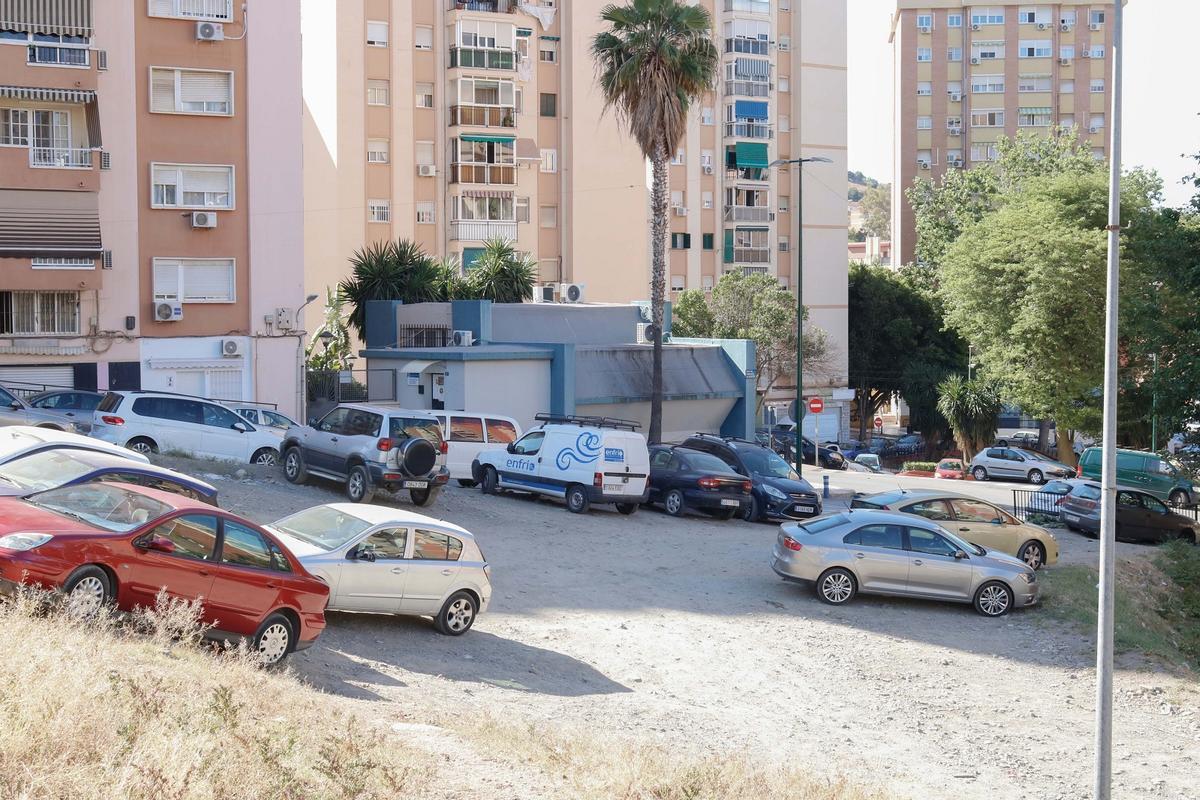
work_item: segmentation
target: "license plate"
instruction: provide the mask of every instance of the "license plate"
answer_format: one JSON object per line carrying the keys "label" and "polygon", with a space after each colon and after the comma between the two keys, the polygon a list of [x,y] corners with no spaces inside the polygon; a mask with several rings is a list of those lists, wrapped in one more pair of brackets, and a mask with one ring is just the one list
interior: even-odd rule
{"label": "license plate", "polygon": [[428,488],[428,481],[409,480],[411,481],[403,481],[402,488],[409,489],[421,489]]}
{"label": "license plate", "polygon": [[604,484],[604,493],[621,493],[625,487],[622,484]]}
{"label": "license plate", "polygon": [[795,507],[797,512],[802,513],[814,513],[814,506],[800,505]]}
{"label": "license plate", "polygon": [[1065,520],[1073,522],[1079,522],[1081,518],[1076,515],[1070,514],[1065,514]]}
{"label": "license plate", "polygon": [[720,501],[722,506],[736,507],[740,505],[739,501],[732,499],[724,499]]}

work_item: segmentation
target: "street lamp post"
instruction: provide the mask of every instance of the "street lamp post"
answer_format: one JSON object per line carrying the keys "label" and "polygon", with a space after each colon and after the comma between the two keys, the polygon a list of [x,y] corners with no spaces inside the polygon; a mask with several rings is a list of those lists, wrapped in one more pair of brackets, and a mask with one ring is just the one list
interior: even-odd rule
{"label": "street lamp post", "polygon": [[[780,159],[771,163],[771,168],[794,164],[798,165],[797,192],[795,211],[797,220],[796,267],[794,278],[797,297],[796,390],[794,422],[795,426],[795,467],[798,475],[802,475],[803,456],[802,451],[802,427],[800,421],[804,410],[803,399],[803,318],[804,314],[803,295],[803,163],[832,163],[831,159],[821,156]],[[814,464],[818,460],[816,434],[814,440]]]}
{"label": "street lamp post", "polygon": [[309,294],[304,302],[297,310],[295,316],[295,324],[297,328],[297,365],[298,369],[297,386],[297,413],[300,424],[307,424],[306,409],[306,379],[304,365],[304,340],[307,333],[302,326],[302,312],[307,305],[318,299],[318,294]]}

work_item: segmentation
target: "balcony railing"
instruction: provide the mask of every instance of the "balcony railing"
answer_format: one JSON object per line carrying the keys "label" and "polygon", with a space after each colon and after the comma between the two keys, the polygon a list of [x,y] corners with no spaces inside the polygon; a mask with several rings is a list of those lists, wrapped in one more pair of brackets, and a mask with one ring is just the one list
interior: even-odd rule
{"label": "balcony railing", "polygon": [[92,165],[92,151],[88,149],[76,148],[30,147],[30,166],[40,168],[68,168],[89,169]]}
{"label": "balcony railing", "polygon": [[771,5],[770,0],[725,0],[725,11],[738,11],[769,15],[771,11]]}
{"label": "balcony railing", "polygon": [[452,220],[450,224],[450,237],[453,240],[486,241],[493,239],[501,239],[512,241],[517,240],[517,224],[515,220]]}
{"label": "balcony railing", "polygon": [[219,21],[231,21],[233,17],[233,0],[169,0],[170,12],[164,15],[170,16]]}
{"label": "balcony railing", "polygon": [[452,47],[450,54],[450,68],[460,67],[478,69],[514,70],[518,55],[512,50],[482,48]]}
{"label": "balcony railing", "polygon": [[725,135],[735,137],[753,139],[768,139],[773,138],[774,134],[769,123],[734,122],[729,122],[725,124]]}
{"label": "balcony railing", "polygon": [[727,168],[725,174],[726,180],[741,181],[764,182],[768,181],[769,177],[766,169],[760,168]]}
{"label": "balcony railing", "polygon": [[729,272],[740,271],[746,277],[757,274],[769,274],[769,267],[759,267],[743,266],[729,265],[724,268],[724,272],[729,273]]}
{"label": "balcony railing", "polygon": [[725,39],[725,53],[737,53],[759,55],[769,55],[770,51],[770,43],[765,40],[740,37],[729,37]]}
{"label": "balcony railing", "polygon": [[449,126],[495,127],[508,128],[515,128],[515,108],[510,107],[457,105],[450,108]]}
{"label": "balcony railing", "polygon": [[89,66],[89,50],[84,47],[74,47],[38,44],[28,46],[27,64],[36,64],[72,66]]}
{"label": "balcony railing", "polygon": [[479,11],[501,13],[513,13],[516,9],[517,0],[449,0],[449,10],[456,10]]}
{"label": "balcony railing", "polygon": [[461,183],[499,185],[516,185],[516,164],[459,163],[455,163],[450,165],[450,183]]}
{"label": "balcony railing", "polygon": [[725,96],[768,97],[772,88],[771,82],[767,81],[737,80],[725,81]]}
{"label": "balcony railing", "polygon": [[743,264],[770,263],[772,250],[768,245],[763,247],[735,247],[733,250],[733,261],[730,263]]}
{"label": "balcony railing", "polygon": [[770,217],[770,207],[766,206],[749,207],[745,206],[725,206],[724,220],[740,222],[744,221],[753,222],[762,222],[769,221]]}

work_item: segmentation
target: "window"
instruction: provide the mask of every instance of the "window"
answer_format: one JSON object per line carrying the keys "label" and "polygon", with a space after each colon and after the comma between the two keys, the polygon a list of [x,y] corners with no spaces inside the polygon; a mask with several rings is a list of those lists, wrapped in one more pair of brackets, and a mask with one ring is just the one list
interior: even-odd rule
{"label": "window", "polygon": [[1051,78],[1049,75],[1040,75],[1038,76],[1020,76],[1018,83],[1018,92],[1050,92],[1052,87]]}
{"label": "window", "polygon": [[1052,54],[1052,42],[1049,40],[1021,40],[1019,43],[1019,58],[1049,58]]}
{"label": "window", "polygon": [[682,147],[675,152],[670,163],[673,165],[684,165],[686,158],[685,150]]}
{"label": "window", "polygon": [[389,162],[389,142],[385,139],[370,139],[367,144],[367,162],[385,164]]}
{"label": "window", "polygon": [[789,252],[790,240],[788,236],[780,236],[778,239],[778,248],[780,252]]}
{"label": "window", "polygon": [[1004,42],[1000,41],[994,42],[976,42],[972,44],[972,53],[973,61],[994,60],[1005,58],[1006,50]]}
{"label": "window", "polygon": [[543,431],[534,431],[527,434],[514,444],[513,454],[524,455],[534,455],[538,453],[542,444],[545,435]]}
{"label": "window", "polygon": [[779,117],[778,128],[779,135],[789,134],[791,132],[790,117],[786,115],[782,115]]}
{"label": "window", "polygon": [[379,21],[367,21],[367,45],[377,47],[387,47],[389,28],[387,22]]}
{"label": "window", "polygon": [[1023,107],[1018,109],[1018,127],[1047,127],[1051,125],[1052,121],[1052,109],[1048,107],[1038,108]]}
{"label": "window", "polygon": [[936,521],[943,521],[952,519],[949,508],[945,500],[931,500],[913,504],[902,509],[905,513],[909,513],[921,516]]}
{"label": "window", "polygon": [[924,164],[928,165],[932,164],[932,154],[929,149],[917,150],[917,160],[918,164]]}
{"label": "window", "polygon": [[704,125],[710,126],[714,124],[714,109],[711,107],[703,107],[701,110],[701,124]]}
{"label": "window", "polygon": [[950,47],[947,51],[947,57],[949,62],[962,62],[962,47]]}
{"label": "window", "polygon": [[488,418],[486,421],[486,433],[488,442],[506,444],[516,441],[517,437],[517,432],[515,426],[510,421]]}
{"label": "window", "polygon": [[671,277],[671,292],[682,292],[686,286],[686,279],[684,275],[672,274]]}
{"label": "window", "polygon": [[787,35],[779,36],[778,43],[778,48],[780,52],[786,52],[790,51],[791,36]]}
{"label": "window", "polygon": [[982,144],[973,144],[971,147],[971,155],[970,157],[973,162],[988,162],[995,161],[998,156],[998,151],[994,143],[984,143]]}
{"label": "window", "polygon": [[1105,12],[1102,10],[1091,10],[1089,13],[1089,25],[1103,25],[1105,22]]}
{"label": "window", "polygon": [[1075,55],[1075,49],[1073,45],[1060,45],[1060,59],[1072,59]]}
{"label": "window", "polygon": [[239,424],[245,426],[245,422],[234,412],[221,406],[206,403],[202,405],[202,419],[204,425],[226,429],[230,429]]}
{"label": "window", "polygon": [[1105,49],[1104,45],[1092,45],[1090,49],[1090,58],[1105,58]]}
{"label": "window", "polygon": [[[388,80],[370,79],[367,83],[367,101],[368,105],[379,106],[388,106],[390,102],[390,84]],[[420,91],[418,91],[418,105],[420,105]],[[432,85],[426,84],[430,89],[430,94],[432,94]],[[429,102],[432,103],[432,97]]]}
{"label": "window", "polygon": [[234,175],[232,166],[187,165],[151,163],[152,187],[151,207],[156,208],[171,208],[234,209],[233,190]]}
{"label": "window", "polygon": [[932,29],[933,23],[933,18],[931,14],[918,14],[916,18],[916,23],[918,28],[927,29]]}
{"label": "window", "polygon": [[[714,233],[702,233],[702,248],[709,251],[714,250]],[[707,287],[711,289],[711,286]]]}
{"label": "window", "polygon": [[949,81],[947,84],[947,93],[953,95],[962,95],[962,81]]}
{"label": "window", "polygon": [[971,127],[1004,127],[1004,112],[1001,110],[980,110],[971,112]]}
{"label": "window", "polygon": [[1091,154],[1094,160],[1099,161],[1103,161],[1105,157],[1104,154],[1104,149],[1101,147],[1092,147]]}
{"label": "window", "polygon": [[690,249],[690,233],[671,233],[671,249]]}
{"label": "window", "polygon": [[530,223],[530,197],[517,197],[515,201],[515,218],[518,223]]}
{"label": "window", "polygon": [[390,223],[390,201],[386,200],[368,200],[368,221],[374,223]]}
{"label": "window", "polygon": [[435,224],[435,206],[433,201],[416,201],[416,222],[419,224]]}
{"label": "window", "polygon": [[1071,130],[1075,125],[1075,119],[1073,114],[1062,114],[1060,117],[1059,128],[1065,132]]}
{"label": "window", "polygon": [[932,62],[932,52],[931,48],[917,48],[917,62]]}
{"label": "window", "polygon": [[414,28],[414,48],[420,50],[431,50],[433,47],[433,27],[419,25]]}
{"label": "window", "polygon": [[952,28],[961,28],[963,23],[963,15],[959,13],[951,13],[947,15],[947,27]]}
{"label": "window", "polygon": [[[481,20],[463,19],[457,23],[457,43],[465,48],[506,51],[512,51],[515,45],[516,29],[513,24]],[[512,68],[511,52],[505,53],[479,54],[488,60],[472,63],[465,63],[475,55],[459,53],[460,57],[467,56],[458,66],[495,67]]]}
{"label": "window", "polygon": [[79,293],[74,291],[0,291],[0,335],[53,334],[79,334]]}
{"label": "window", "polygon": [[1002,94],[1005,90],[1005,82],[1003,75],[978,75],[971,78],[971,92],[977,94],[991,93]]}
{"label": "window", "polygon": [[272,569],[275,565],[275,559],[262,536],[255,530],[226,519],[223,523],[224,531],[221,553],[221,562],[229,565],[259,569]]}
{"label": "window", "polygon": [[1092,93],[1103,93],[1105,90],[1105,80],[1102,78],[1095,78],[1090,81],[1089,91]]}
{"label": "window", "polygon": [[673,190],[670,194],[670,205],[674,208],[680,208],[685,207],[684,191],[680,190]]}
{"label": "window", "polygon": [[903,550],[903,538],[901,525],[869,525],[845,535],[843,543],[864,547]]}
{"label": "window", "polygon": [[1099,130],[1105,128],[1105,115],[1101,113],[1091,115],[1089,122],[1089,130]]}
{"label": "window", "polygon": [[1059,92],[1065,94],[1072,94],[1074,91],[1074,80],[1069,79],[1067,80],[1062,80],[1060,83]]}
{"label": "window", "polygon": [[426,141],[417,141],[414,146],[416,163],[420,166],[430,166],[434,165],[434,143]]}
{"label": "window", "polygon": [[972,25],[1004,25],[1004,8],[982,8],[980,9],[973,9],[971,15],[971,21]]}
{"label": "window", "polygon": [[186,303],[231,303],[236,301],[235,259],[197,259],[153,258],[153,287],[155,300],[171,299]]}
{"label": "window", "polygon": [[552,93],[541,93],[539,96],[539,115],[542,117],[548,117],[552,118],[557,116],[557,95]]}
{"label": "window", "polygon": [[540,228],[556,228],[558,225],[558,210],[557,206],[540,206],[539,211]]}
{"label": "window", "polygon": [[367,553],[376,560],[399,560],[405,557],[407,541],[407,528],[389,528],[376,531],[355,547],[355,556],[361,559]]}
{"label": "window", "polygon": [[544,173],[553,173],[557,172],[557,150],[550,148],[544,148],[540,150],[541,160],[540,171]]}
{"label": "window", "polygon": [[192,70],[165,68],[151,68],[151,111],[155,113],[172,113],[226,115],[232,114],[233,73],[224,71]]}
{"label": "window", "polygon": [[937,555],[953,559],[959,548],[952,544],[946,539],[931,531],[909,527],[908,531],[909,537],[909,549],[914,552],[931,555]]}
{"label": "window", "polygon": [[556,63],[558,60],[558,41],[543,38],[539,40],[539,61],[546,63]]}
{"label": "window", "polygon": [[146,538],[156,537],[168,540],[175,546],[171,555],[196,560],[209,561],[213,560],[217,537],[217,517],[209,515],[197,515],[189,514],[174,519],[156,527],[150,531]]}
{"label": "window", "polygon": [[786,195],[781,195],[778,199],[778,211],[781,213],[788,213],[790,206],[790,196]]}
{"label": "window", "polygon": [[5,108],[0,110],[0,145],[29,146],[29,109],[11,109]]}
{"label": "window", "polygon": [[434,108],[434,87],[432,83],[415,83],[416,108]]}
{"label": "window", "polygon": [[702,194],[702,207],[705,209],[709,209],[713,208],[714,200],[712,191],[704,191]]}
{"label": "window", "polygon": [[963,522],[971,522],[990,523],[1003,521],[1003,514],[993,506],[978,500],[962,498],[958,498],[950,501],[952,507],[957,520]]}
{"label": "window", "polygon": [[148,12],[150,16],[161,17],[170,17],[217,21],[232,21],[233,17],[231,0],[211,0],[201,3],[194,0],[150,0]]}
{"label": "window", "polygon": [[932,127],[932,116],[917,116],[917,130],[930,130]]}
{"label": "window", "polygon": [[1075,25],[1077,18],[1076,11],[1072,9],[1071,10],[1063,9],[1060,14],[1060,23],[1068,25]]}
{"label": "window", "polygon": [[89,258],[33,256],[31,260],[31,268],[36,269],[78,269],[95,270],[95,258]]}
{"label": "window", "polygon": [[484,442],[483,420],[478,417],[451,416],[449,427],[449,442]]}
{"label": "window", "polygon": [[459,539],[446,534],[418,529],[414,533],[413,560],[436,560],[457,561],[461,555],[462,543]]}
{"label": "window", "polygon": [[946,125],[948,129],[953,128],[962,128],[962,118],[958,116],[948,116],[946,119]]}
{"label": "window", "polygon": [[18,31],[6,30],[3,40],[21,43],[29,42],[26,61],[30,64],[52,65],[70,67],[85,67],[89,65],[89,37],[38,32],[30,34]]}
{"label": "window", "polygon": [[1026,7],[1021,7],[1018,12],[1018,22],[1021,24],[1032,24],[1036,22],[1036,10]]}
{"label": "window", "polygon": [[780,92],[790,92],[790,79],[788,76],[784,76],[780,75],[778,79],[778,87]]}

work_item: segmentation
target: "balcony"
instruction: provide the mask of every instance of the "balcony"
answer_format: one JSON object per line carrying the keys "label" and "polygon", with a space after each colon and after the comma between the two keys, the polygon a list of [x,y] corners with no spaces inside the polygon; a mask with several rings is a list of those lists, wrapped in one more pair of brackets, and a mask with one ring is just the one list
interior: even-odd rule
{"label": "balcony", "polygon": [[477,11],[497,13],[515,13],[518,0],[449,0],[449,10],[468,11]]}
{"label": "balcony", "polygon": [[465,126],[495,128],[515,128],[515,107],[455,105],[450,107],[449,123],[450,127],[459,126]]}
{"label": "balcony", "polygon": [[755,168],[727,168],[725,172],[725,177],[727,181],[732,181],[766,183],[769,178],[768,172],[766,169],[754,167]]}
{"label": "balcony", "polygon": [[724,273],[739,271],[746,277],[757,274],[769,274],[769,267],[762,267],[741,266],[733,265],[727,265],[724,269]]}
{"label": "balcony", "polygon": [[227,22],[233,20],[233,0],[164,0],[152,4],[152,16],[180,17],[191,19]]}
{"label": "balcony", "polygon": [[29,151],[29,163],[32,168],[92,169],[92,153],[90,149],[77,148],[31,147]]}
{"label": "balcony", "polygon": [[767,15],[771,14],[771,5],[770,0],[725,0],[725,11],[736,11]]}
{"label": "balcony", "polygon": [[725,127],[725,136],[747,139],[773,139],[774,133],[769,123],[751,122],[726,122]]}
{"label": "balcony", "polygon": [[767,81],[739,80],[727,80],[725,84],[724,96],[768,97],[773,87],[771,82]]}
{"label": "balcony", "polygon": [[761,247],[735,247],[733,250],[733,258],[731,263],[738,264],[770,264],[772,250],[769,245]]}
{"label": "balcony", "polygon": [[736,53],[758,55],[769,55],[770,51],[770,43],[764,39],[754,39],[742,37],[729,37],[725,39],[725,53]]}
{"label": "balcony", "polygon": [[92,151],[84,149],[34,148],[19,146],[0,146],[0,187],[8,189],[50,190],[94,192],[99,190],[99,171],[96,167],[97,158],[93,157]]}
{"label": "balcony", "polygon": [[515,51],[511,50],[484,48],[471,48],[458,46],[450,49],[450,68],[456,68],[460,67],[476,69],[513,70],[517,61],[517,55]]}
{"label": "balcony", "polygon": [[516,185],[516,164],[462,163],[452,163],[450,167],[450,183],[500,185]]}
{"label": "balcony", "polygon": [[27,49],[27,64],[50,65],[76,67],[86,67],[90,65],[89,51],[86,47],[50,45],[30,45]]}
{"label": "balcony", "polygon": [[517,240],[517,224],[515,220],[452,220],[450,224],[450,240],[480,241],[484,242],[494,239],[501,239],[512,241]]}
{"label": "balcony", "polygon": [[771,217],[770,207],[766,206],[725,206],[724,217],[724,221],[745,222],[765,222],[770,221]]}

